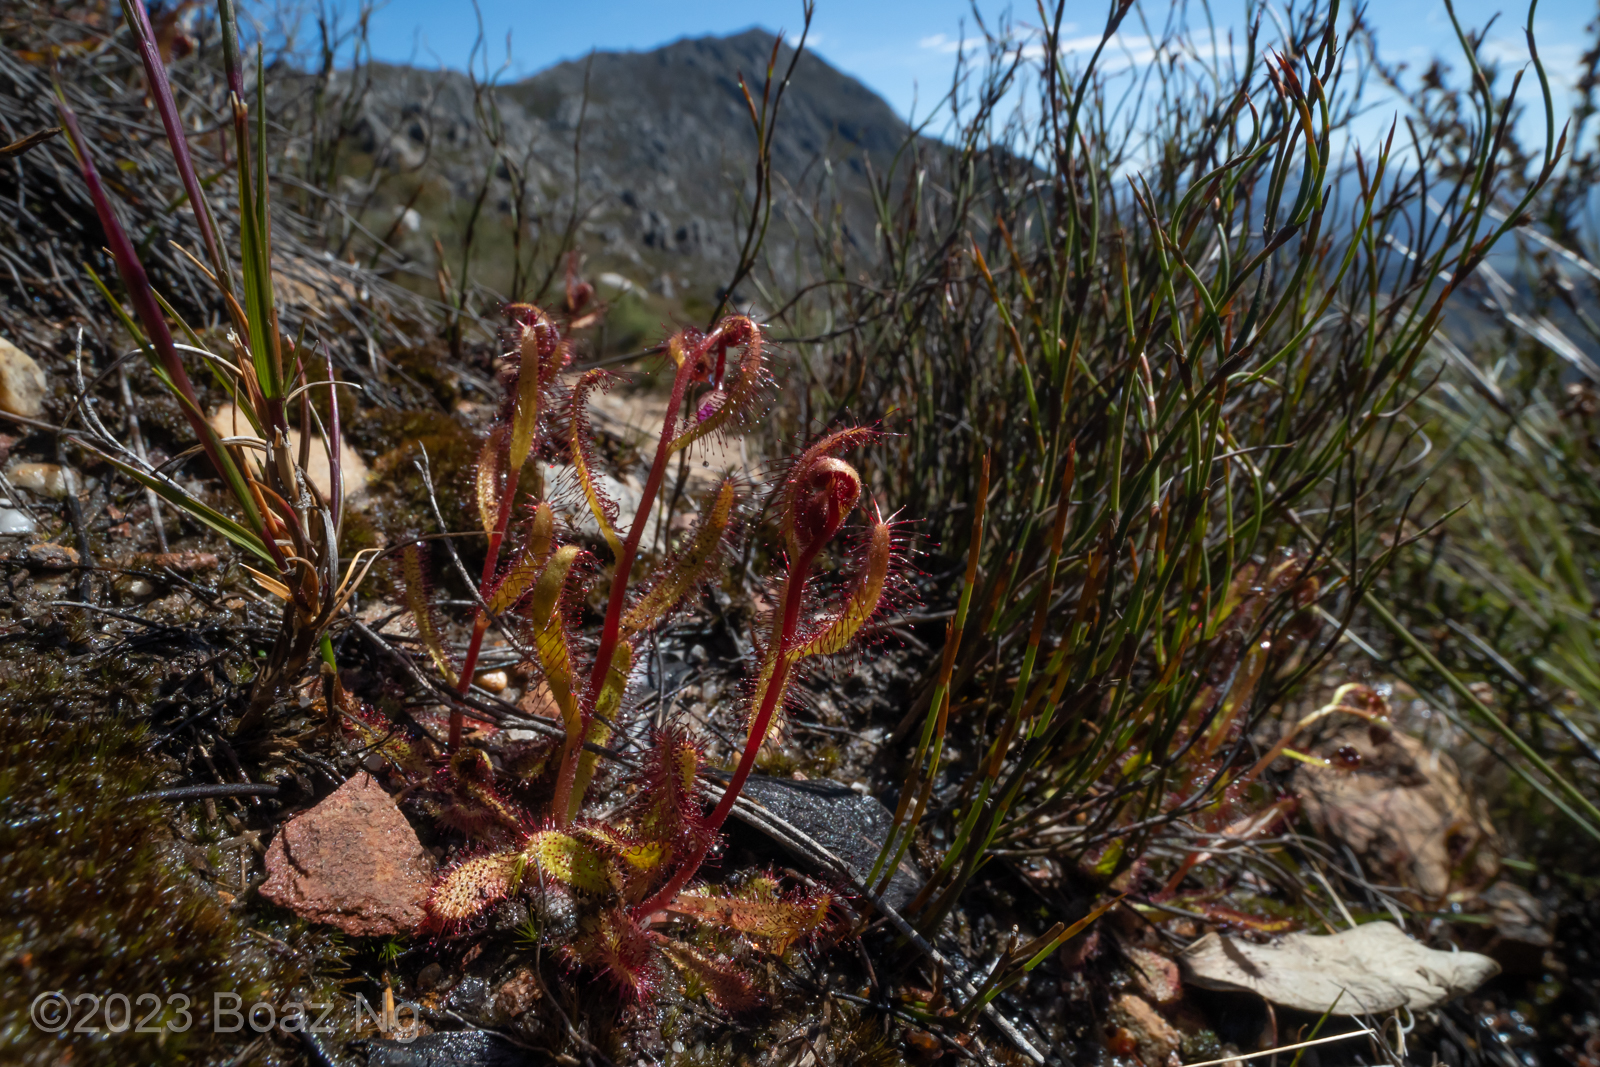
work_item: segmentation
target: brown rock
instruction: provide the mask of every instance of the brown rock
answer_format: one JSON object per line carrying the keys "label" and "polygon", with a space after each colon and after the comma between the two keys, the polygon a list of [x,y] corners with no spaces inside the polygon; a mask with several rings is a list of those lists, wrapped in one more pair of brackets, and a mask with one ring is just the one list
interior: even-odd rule
{"label": "brown rock", "polygon": [[1149,1067],[1165,1067],[1169,1062],[1176,1064],[1182,1036],[1154,1007],[1136,994],[1123,994],[1114,1000],[1110,1007],[1110,1022],[1131,1036],[1140,1059]]}
{"label": "brown rock", "polygon": [[422,907],[433,880],[433,863],[391,798],[372,777],[360,773],[310,811],[291,819],[273,840],[265,858],[269,879],[259,888],[262,896],[314,921],[328,923],[354,936],[379,936],[411,932],[426,918]]}
{"label": "brown rock", "polygon": [[540,989],[538,976],[529,968],[523,967],[513,974],[497,991],[493,1006],[494,1016],[508,1022],[532,1008],[539,1001]]}
{"label": "brown rock", "polygon": [[[358,507],[365,503],[370,474],[366,463],[346,439],[340,441],[340,468],[341,482],[345,504]],[[310,448],[305,475],[326,500],[329,496],[332,484],[331,465],[327,447],[322,438],[314,435]],[[246,417],[233,404],[225,404],[210,420],[213,430],[223,437],[245,437],[260,440]],[[302,436],[297,429],[289,429],[288,434],[291,453],[298,455]],[[265,454],[255,449],[249,449],[258,466]]]}
{"label": "brown rock", "polygon": [[504,691],[509,686],[509,675],[504,669],[495,669],[481,672],[474,679],[475,684],[489,692],[498,694]]}
{"label": "brown rock", "polygon": [[19,553],[19,560],[31,568],[43,570],[66,570],[78,565],[79,555],[75,549],[52,542],[44,542],[29,546]]}
{"label": "brown rock", "polygon": [[6,339],[0,337],[0,409],[26,418],[38,418],[43,412],[43,403],[48,390],[48,381],[43,371],[33,359]]}
{"label": "brown rock", "polygon": [[1176,1003],[1182,997],[1182,985],[1178,966],[1175,961],[1147,948],[1129,945],[1122,947],[1132,966],[1133,976],[1140,991],[1144,996],[1158,1005],[1165,1006]]}

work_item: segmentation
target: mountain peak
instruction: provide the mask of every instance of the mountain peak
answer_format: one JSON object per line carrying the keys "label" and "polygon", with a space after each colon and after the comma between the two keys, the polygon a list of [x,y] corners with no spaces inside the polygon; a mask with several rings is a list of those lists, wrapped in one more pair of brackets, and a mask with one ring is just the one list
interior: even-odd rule
{"label": "mountain peak", "polygon": [[[740,77],[758,101],[777,36],[761,26],[730,35],[684,38],[646,52],[600,52],[566,61],[497,90],[503,151],[526,177],[529,202],[513,213],[508,165],[494,156],[475,121],[472,89],[465,75],[390,67],[376,70],[368,124],[374,153],[382,141],[440,190],[418,198],[418,209],[433,230],[438,216],[474,199],[486,167],[502,171],[484,204],[548,228],[572,212],[574,146],[579,144],[578,239],[594,270],[615,270],[665,297],[710,293],[727,279],[743,239],[741,212],[749,197],[757,145]],[[883,100],[857,80],[808,52],[801,55],[784,94],[771,150],[778,192],[790,202],[819,195],[839,200],[847,230],[870,233],[873,218],[866,176],[869,163],[880,173],[911,131]],[[776,76],[781,77],[794,58],[788,43],[779,46]],[[416,234],[418,258],[429,258]],[[803,211],[794,221],[804,233]]]}

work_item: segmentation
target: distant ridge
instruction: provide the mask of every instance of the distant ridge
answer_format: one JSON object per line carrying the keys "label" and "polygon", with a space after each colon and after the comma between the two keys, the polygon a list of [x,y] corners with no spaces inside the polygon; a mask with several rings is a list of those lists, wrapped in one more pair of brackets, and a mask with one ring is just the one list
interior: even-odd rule
{"label": "distant ridge", "polygon": [[[763,29],[751,29],[732,36],[684,39],[647,52],[598,52],[499,87],[497,95],[508,153],[526,172],[533,195],[525,209],[548,234],[560,228],[572,212],[573,144],[581,123],[580,241],[592,266],[601,266],[668,300],[711,300],[735,263],[742,231],[734,223],[755,161],[755,136],[738,79],[741,72],[758,100],[775,37]],[[808,241],[806,212],[798,207],[822,191],[841,206],[848,241],[869,249],[874,222],[866,168],[883,172],[911,131],[886,102],[856,80],[809,53],[802,56],[785,96],[774,143],[774,170],[787,204],[774,220],[770,240],[784,255]],[[406,247],[421,259],[431,258],[431,231],[452,233],[466,198],[474,198],[491,153],[474,123],[471,84],[463,74],[374,64],[373,84],[360,125],[362,148],[431,184],[416,201],[422,220]],[[510,222],[510,174],[502,163],[484,210],[499,232]],[[781,46],[777,71],[786,70],[793,51]],[[400,195],[389,190],[389,210]]]}

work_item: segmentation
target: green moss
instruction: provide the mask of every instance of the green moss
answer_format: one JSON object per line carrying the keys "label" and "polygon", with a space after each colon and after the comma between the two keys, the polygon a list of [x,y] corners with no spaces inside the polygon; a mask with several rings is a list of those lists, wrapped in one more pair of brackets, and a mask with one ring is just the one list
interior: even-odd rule
{"label": "green moss", "polygon": [[482,443],[478,435],[452,415],[434,411],[399,412],[380,409],[367,409],[349,433],[354,444],[365,453],[378,455],[373,464],[374,501],[367,513],[372,524],[388,543],[433,528],[425,484],[415,464],[426,449],[439,504],[447,521],[454,523],[475,517],[475,492],[473,475]]}
{"label": "green moss", "polygon": [[[10,1010],[0,1018],[0,1061],[9,1064],[200,1063],[235,1054],[257,1036],[247,1028],[240,1034],[215,1034],[210,1017],[213,993],[238,993],[246,1002],[304,1000],[317,988],[316,965],[332,958],[328,942],[280,928],[263,937],[188,868],[162,803],[128,799],[155,786],[160,767],[145,730],[96,706],[116,662],[83,670],[51,654],[11,657],[0,681],[0,890],[8,920],[0,926],[0,999]],[[159,997],[164,1013],[153,1021],[158,1033],[109,1032],[101,1016],[99,1033],[48,1033],[32,1025],[26,1009],[40,994],[57,990],[69,996],[124,994],[135,1007],[135,1023],[149,1014],[151,1002],[137,1003],[143,993]],[[147,698],[156,672],[123,662],[123,695]],[[187,996],[193,1022],[184,1033],[161,1029],[163,1023],[178,1022],[176,995]],[[290,1062],[295,1048],[283,1038],[281,1049],[271,1043],[256,1062]],[[120,1004],[109,1021],[120,1025]]]}
{"label": "green moss", "polygon": [[453,408],[461,395],[457,377],[450,369],[450,354],[441,342],[414,347],[397,349],[388,353],[388,359],[408,377],[425,388],[447,409]]}

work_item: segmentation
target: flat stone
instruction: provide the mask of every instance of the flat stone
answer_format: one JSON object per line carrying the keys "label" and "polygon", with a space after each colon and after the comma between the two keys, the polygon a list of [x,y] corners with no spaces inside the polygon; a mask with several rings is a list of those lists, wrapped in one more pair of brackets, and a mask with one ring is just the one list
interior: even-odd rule
{"label": "flat stone", "polygon": [[48,381],[44,372],[34,360],[8,340],[0,337],[0,410],[29,418],[37,418],[43,414],[43,406],[48,390]]}
{"label": "flat stone", "polygon": [[330,924],[353,936],[382,936],[412,932],[425,918],[423,905],[433,881],[435,865],[393,800],[370,775],[359,774],[313,808],[288,822],[270,844],[265,861],[269,877],[259,890],[262,896],[310,920]]}
{"label": "flat stone", "polygon": [[[870,872],[893,823],[893,815],[876,797],[862,795],[847,785],[823,779],[800,781],[752,774],[746,781],[741,796],[760,805],[812,838],[844,862],[857,879],[864,879]],[[908,862],[902,862],[884,892],[883,899],[896,910],[907,905],[921,887],[921,878]]]}

